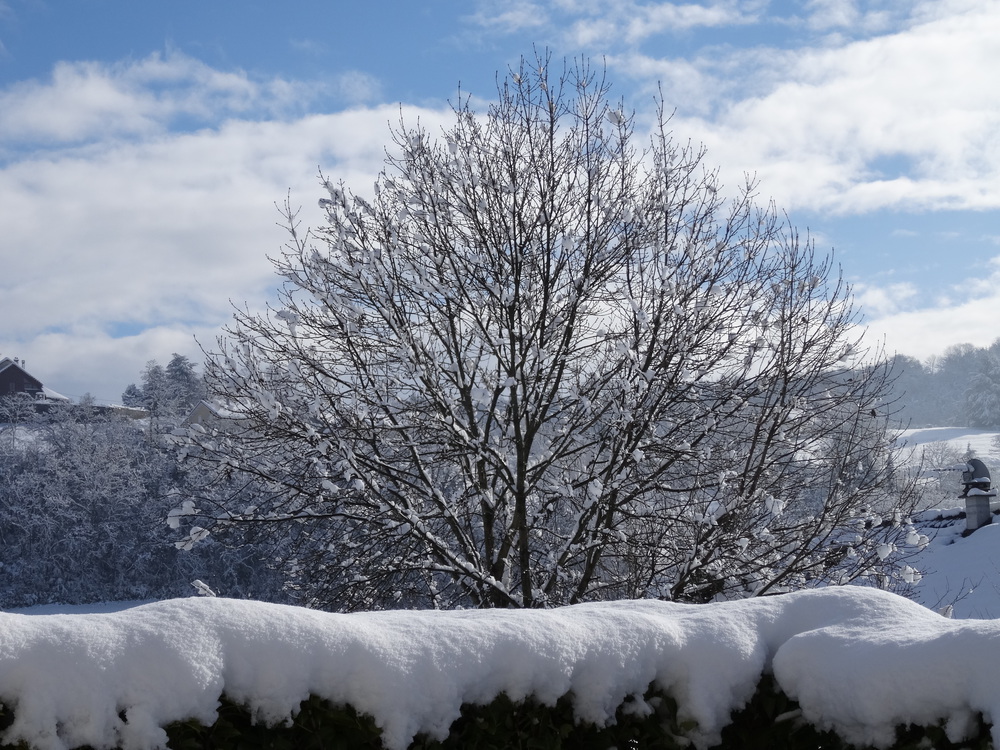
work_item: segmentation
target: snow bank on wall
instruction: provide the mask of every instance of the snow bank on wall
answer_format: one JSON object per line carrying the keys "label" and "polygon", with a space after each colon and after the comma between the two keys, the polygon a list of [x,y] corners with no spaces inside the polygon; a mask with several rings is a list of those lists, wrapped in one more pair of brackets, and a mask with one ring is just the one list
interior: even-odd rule
{"label": "snow bank on wall", "polygon": [[167,740],[162,725],[189,717],[211,724],[221,693],[249,706],[259,718],[273,723],[289,717],[310,693],[373,715],[389,749],[400,750],[420,731],[442,739],[464,703],[486,703],[502,691],[516,700],[531,694],[548,703],[572,690],[578,718],[604,724],[627,695],[642,694],[653,680],[677,698],[682,716],[699,722],[698,745],[716,742],[732,711],[749,699],[762,672],[772,668],[779,686],[801,703],[805,717],[822,728],[834,728],[852,743],[891,744],[896,723],[928,724],[944,718],[957,736],[976,711],[1000,718],[1000,623],[950,620],[898,596],[860,587],[843,587],[713,605],[688,605],[649,601],[590,604],[545,611],[392,612],[339,615],[255,602],[202,598],[158,602],[110,614],[32,616],[0,613],[0,702],[15,707],[16,721],[3,738],[7,743],[22,739],[42,748],[121,745],[127,748],[159,747]]}

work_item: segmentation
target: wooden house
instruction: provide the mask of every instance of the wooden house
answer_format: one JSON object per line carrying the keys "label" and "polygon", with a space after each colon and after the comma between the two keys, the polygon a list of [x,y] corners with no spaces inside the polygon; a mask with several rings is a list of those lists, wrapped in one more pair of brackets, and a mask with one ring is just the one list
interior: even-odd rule
{"label": "wooden house", "polygon": [[0,362],[0,398],[8,397],[24,393],[34,400],[43,401],[69,401],[69,399],[47,388],[36,378],[26,371],[24,362],[17,358],[1,357]]}

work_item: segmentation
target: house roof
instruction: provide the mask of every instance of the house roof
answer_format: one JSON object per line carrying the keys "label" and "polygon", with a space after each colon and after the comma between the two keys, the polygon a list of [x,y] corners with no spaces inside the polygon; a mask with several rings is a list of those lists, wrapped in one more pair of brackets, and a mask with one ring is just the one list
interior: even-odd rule
{"label": "house roof", "polygon": [[22,361],[5,356],[0,357],[0,375],[7,373],[12,374],[12,368],[17,370],[36,385],[38,390],[46,400],[55,401],[69,401],[69,398],[47,387],[37,378],[29,373],[25,368]]}
{"label": "house roof", "polygon": [[37,383],[39,388],[41,388],[43,383],[26,371],[19,360],[13,360],[9,357],[3,356],[5,357],[0,358],[0,374],[12,368],[15,368],[29,378],[30,378]]}

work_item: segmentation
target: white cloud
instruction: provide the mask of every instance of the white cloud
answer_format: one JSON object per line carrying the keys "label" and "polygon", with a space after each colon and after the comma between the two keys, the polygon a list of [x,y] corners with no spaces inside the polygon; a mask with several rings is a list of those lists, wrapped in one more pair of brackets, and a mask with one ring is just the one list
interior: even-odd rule
{"label": "white cloud", "polygon": [[828,32],[833,35],[827,38],[832,42],[838,39],[857,38],[889,30],[909,17],[916,10],[912,0],[868,0],[862,3],[857,0],[807,0],[804,9],[806,14],[805,23],[809,29],[819,32]]}
{"label": "white cloud", "polygon": [[635,45],[660,34],[679,34],[695,29],[749,24],[757,19],[759,3],[728,0],[703,4],[662,2],[644,3],[631,0],[621,0],[617,2],[566,2],[558,4],[571,20],[576,15],[576,20],[561,24],[568,30],[557,34],[563,44],[577,47],[602,46],[602,52],[612,52],[618,44]]}
{"label": "white cloud", "polygon": [[[989,4],[963,14],[939,19],[899,32],[852,43],[838,49],[800,50],[791,56],[783,52],[783,66],[763,69],[771,90],[720,105],[718,114],[686,118],[682,102],[676,129],[706,141],[712,156],[732,168],[758,173],[782,205],[854,213],[884,207],[929,208],[1000,208],[1000,148],[993,137],[1000,125],[1000,100],[988,92],[994,91],[993,73],[1000,65],[1000,50],[994,42],[1000,35],[1000,6]],[[896,161],[902,174],[884,176],[876,168],[880,158]]]}
{"label": "white cloud", "polygon": [[[867,2],[816,0],[798,8],[800,15],[778,15],[774,7],[758,2],[683,3],[581,0],[562,0],[549,4],[548,25],[538,32],[558,49],[580,50],[606,61],[618,83],[639,91],[631,98],[642,110],[661,84],[668,108],[678,111],[672,127],[681,138],[705,142],[712,162],[721,164],[728,179],[745,172],[758,174],[764,189],[783,206],[849,214],[884,208],[914,209],[1000,209],[1000,99],[995,94],[995,71],[1000,68],[1000,4],[960,0],[871,0]],[[697,30],[740,27],[781,42],[772,45],[719,43],[720,35]],[[686,40],[678,55],[662,54],[675,46],[660,43],[679,34]]]}
{"label": "white cloud", "polygon": [[558,0],[542,3],[519,0],[513,3],[494,0],[480,0],[477,12],[468,19],[479,27],[504,34],[522,33],[528,31],[547,33],[558,48],[599,46],[601,53],[613,53],[619,43],[636,44],[656,35],[682,33],[694,29],[746,24],[757,18],[760,10],[767,3],[760,0],[719,0],[703,3],[645,2],[634,0]]}
{"label": "white cloud", "polygon": [[350,104],[365,104],[375,102],[382,98],[382,88],[381,83],[376,77],[361,71],[352,71],[339,74],[336,78],[336,87],[340,96]]}
{"label": "white cloud", "polygon": [[102,402],[118,403],[126,384],[139,381],[145,363],[154,359],[164,366],[173,353],[180,353],[195,362],[201,361],[202,354],[195,337],[208,347],[213,346],[219,330],[218,326],[183,326],[169,325],[147,329],[139,335],[115,338],[101,330],[75,328],[63,333],[42,333],[28,340],[3,347],[0,353],[23,358],[28,371],[54,390],[76,400],[88,393]]}
{"label": "white cloud", "polygon": [[961,343],[970,343],[978,347],[986,347],[1000,336],[1000,330],[996,323],[996,306],[1000,300],[994,299],[984,303],[982,300],[961,302],[947,307],[935,307],[909,311],[875,319],[868,323],[868,341],[884,336],[889,353],[896,352],[912,356],[922,361],[934,355],[940,355],[953,345]]}
{"label": "white cloud", "polygon": [[860,14],[857,4],[854,0],[810,0],[805,4],[809,14],[808,23],[811,28],[822,30],[833,28],[851,27],[857,24]]}
{"label": "white cloud", "polygon": [[666,32],[677,32],[700,27],[714,27],[746,24],[756,19],[756,15],[745,13],[738,3],[730,2],[722,2],[705,5],[663,3],[648,5],[637,4],[624,8],[621,15],[627,41],[635,43],[654,35]]}
{"label": "white cloud", "polygon": [[990,267],[981,274],[967,278],[947,294],[933,300],[920,300],[904,285],[897,284],[882,288],[872,286],[856,287],[856,296],[868,314],[869,340],[884,337],[890,352],[896,351],[923,360],[933,355],[939,355],[955,344],[970,343],[979,347],[987,346],[1000,337],[998,314],[1000,310],[1000,255],[991,260]]}
{"label": "white cloud", "polygon": [[466,18],[477,26],[495,32],[506,34],[519,33],[544,26],[549,22],[549,16],[544,3],[539,3],[528,0],[480,0],[478,10]]}
{"label": "white cloud", "polygon": [[148,136],[166,131],[177,117],[195,118],[206,124],[217,123],[234,114],[267,113],[273,116],[292,111],[310,98],[313,87],[276,78],[261,82],[253,81],[243,73],[219,71],[195,59],[176,52],[156,53],[140,60],[109,64],[85,61],[56,63],[50,80],[22,82],[0,92],[0,140],[8,151],[17,145],[47,143],[70,143],[126,135]]}
{"label": "white cloud", "polygon": [[[216,330],[231,318],[231,303],[261,306],[279,284],[266,255],[275,255],[285,240],[275,206],[291,189],[291,203],[303,205],[306,224],[319,222],[317,166],[363,193],[368,191],[383,163],[389,122],[399,119],[399,106],[358,109],[333,114],[269,120],[275,85],[247,85],[185,61],[199,76],[184,78],[163,107],[153,91],[171,68],[149,74],[160,62],[147,60],[132,64],[138,69],[95,67],[85,69],[96,100],[76,102],[72,136],[87,140],[67,146],[40,146],[0,167],[0,233],[7,248],[0,285],[0,353],[27,359],[30,371],[51,387],[75,396],[87,391],[114,400],[151,357],[166,362],[173,351],[196,357],[195,333],[210,346]],[[239,108],[255,119],[230,119],[194,132],[171,132],[170,119],[178,111],[194,112],[220,98],[239,99]],[[0,149],[46,110],[40,102],[62,91],[61,85],[41,85],[33,94],[19,86],[22,105],[4,113],[8,127],[0,132]],[[144,137],[121,140],[94,124],[113,113],[136,113],[148,123]],[[403,116],[436,129],[442,113],[406,108]]]}
{"label": "white cloud", "polygon": [[[258,80],[238,71],[220,71],[184,55],[172,52],[117,64],[62,63],[49,80],[26,82],[0,92],[0,233],[9,249],[0,281],[0,353],[26,357],[31,370],[53,388],[115,397],[151,357],[166,359],[172,351],[191,354],[191,334],[208,335],[229,317],[229,301],[260,303],[276,283],[265,257],[283,242],[273,205],[292,187],[292,200],[314,209],[316,166],[364,191],[382,165],[388,123],[397,120],[397,107],[366,107],[331,115],[301,115],[320,96],[331,93],[361,106],[380,99],[379,81],[360,70],[333,75],[327,89],[282,79]],[[1000,208],[1000,98],[994,95],[993,71],[1000,69],[1000,6],[967,0],[850,4],[841,18],[834,4],[815,2],[806,10],[817,32],[837,31],[851,18],[868,25],[850,41],[808,37],[786,48],[707,46],[684,58],[657,57],[650,49],[656,36],[705,27],[781,21],[760,16],[762,3],[654,3],[561,0],[480,5],[476,23],[497,33],[530,31],[604,53],[613,73],[648,92],[661,79],[670,106],[678,106],[674,132],[709,145],[709,164],[723,164],[723,181],[737,183],[743,170],[761,177],[763,193],[783,207],[849,213],[881,208]],[[885,325],[890,345],[925,357],[973,335],[956,332],[956,319],[984,345],[1000,334],[993,326],[998,301],[977,287],[977,302],[930,303],[902,286],[882,288],[858,289],[874,328]],[[420,116],[433,131],[442,113],[427,111]],[[203,128],[195,132],[173,132],[179,121]]]}
{"label": "white cloud", "polygon": [[853,291],[855,300],[868,316],[881,317],[897,313],[907,303],[913,300],[917,294],[917,290],[911,283],[901,282],[882,287],[865,284],[854,284]]}

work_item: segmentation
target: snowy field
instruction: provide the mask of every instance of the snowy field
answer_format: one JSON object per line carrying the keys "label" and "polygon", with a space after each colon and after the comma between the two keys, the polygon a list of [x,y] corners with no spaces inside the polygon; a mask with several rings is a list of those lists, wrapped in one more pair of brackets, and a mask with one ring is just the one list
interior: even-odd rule
{"label": "snowy field", "polygon": [[975,452],[976,456],[982,460],[989,466],[997,466],[997,477],[1000,478],[1000,451],[993,444],[993,439],[1000,434],[996,431],[980,430],[964,427],[924,427],[901,431],[899,438],[900,444],[910,447],[920,447],[938,443],[945,443],[956,452],[963,453],[970,448]]}
{"label": "snowy field", "polygon": [[961,472],[942,472],[938,470],[964,463],[966,456],[979,458],[993,472],[994,486],[1000,485],[1000,449],[993,443],[1000,433],[963,427],[929,427],[900,431],[897,442],[902,449],[903,462],[914,465],[921,464],[925,479],[936,478],[941,491],[928,493],[927,504],[922,507],[943,508],[965,506],[959,496],[962,490]]}
{"label": "snowy field", "polygon": [[161,726],[186,717],[212,723],[221,693],[249,706],[258,718],[273,722],[285,719],[310,693],[374,716],[389,750],[402,750],[419,731],[442,739],[464,703],[486,703],[503,691],[515,700],[530,695],[549,703],[570,692],[579,719],[604,724],[628,696],[640,696],[653,681],[677,699],[680,718],[698,721],[697,747],[716,743],[732,712],[747,702],[763,672],[772,671],[779,687],[800,702],[805,719],[857,743],[892,744],[896,724],[947,722],[949,735],[960,740],[978,712],[1000,717],[1000,622],[951,620],[899,596],[861,587],[838,587],[711,605],[688,605],[648,601],[589,604],[550,610],[513,611],[389,612],[340,615],[279,605],[209,598],[188,598],[142,605],[114,613],[34,616],[0,613],[0,700],[16,707],[16,721],[3,736],[5,743],[22,739],[47,750],[82,744],[148,749],[166,742]]}

